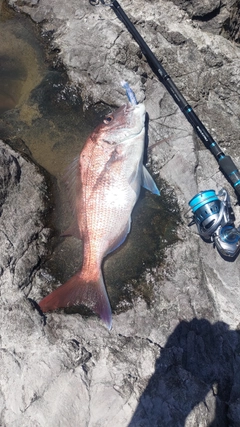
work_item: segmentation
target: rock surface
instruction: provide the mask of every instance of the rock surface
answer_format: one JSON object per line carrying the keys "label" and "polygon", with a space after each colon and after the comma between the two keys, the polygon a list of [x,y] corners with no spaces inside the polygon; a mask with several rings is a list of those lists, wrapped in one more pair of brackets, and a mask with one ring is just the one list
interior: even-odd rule
{"label": "rock surface", "polygon": [[[123,78],[131,84],[139,101],[144,100],[150,118],[149,135],[152,168],[175,190],[182,216],[178,242],[167,249],[164,267],[157,266],[145,274],[145,281],[152,286],[154,298],[149,307],[142,299],[135,301],[133,308],[114,317],[113,331],[108,332],[97,318],[84,318],[77,314],[52,313],[47,315],[46,323],[27,298],[38,301],[49,280],[40,266],[50,232],[46,224],[46,182],[35,166],[1,142],[1,152],[1,229],[0,279],[1,287],[1,348],[0,383],[1,425],[14,427],[83,426],[89,427],[128,426],[240,426],[240,362],[239,309],[240,304],[239,257],[233,263],[223,259],[212,246],[199,239],[194,228],[189,229],[186,216],[188,202],[199,190],[226,187],[235,201],[233,190],[219,171],[215,160],[197,139],[189,125],[168,94],[154,76],[136,44],[112,11],[105,6],[93,7],[87,2],[55,0],[24,1],[10,0],[10,4],[42,25],[43,32],[53,32],[53,48],[61,49],[59,55],[68,70],[69,77],[74,85],[80,85],[85,106],[101,101],[115,106],[125,102],[125,95],[119,84]],[[239,48],[232,40],[238,41],[234,19],[239,2],[203,1],[124,1],[120,3],[209,130],[227,153],[240,165],[238,148],[240,103]],[[235,206],[236,224],[240,222],[239,208]]]}

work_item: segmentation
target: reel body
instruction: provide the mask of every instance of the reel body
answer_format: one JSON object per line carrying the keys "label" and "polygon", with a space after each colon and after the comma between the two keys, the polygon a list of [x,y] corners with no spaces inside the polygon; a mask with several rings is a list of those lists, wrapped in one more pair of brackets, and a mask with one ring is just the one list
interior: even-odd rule
{"label": "reel body", "polygon": [[208,190],[200,192],[190,200],[189,204],[192,210],[193,218],[190,225],[196,224],[200,236],[204,239],[213,241],[218,250],[223,256],[230,257],[234,257],[240,249],[240,230],[234,226],[235,217],[231,205],[229,193],[223,188],[217,195],[214,190]]}

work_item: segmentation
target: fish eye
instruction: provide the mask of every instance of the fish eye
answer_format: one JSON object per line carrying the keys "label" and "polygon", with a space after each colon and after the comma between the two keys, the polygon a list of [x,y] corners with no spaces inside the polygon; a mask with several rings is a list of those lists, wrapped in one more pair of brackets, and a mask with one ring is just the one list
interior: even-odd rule
{"label": "fish eye", "polygon": [[103,121],[105,124],[109,124],[113,119],[113,116],[111,115],[109,115],[105,117]]}

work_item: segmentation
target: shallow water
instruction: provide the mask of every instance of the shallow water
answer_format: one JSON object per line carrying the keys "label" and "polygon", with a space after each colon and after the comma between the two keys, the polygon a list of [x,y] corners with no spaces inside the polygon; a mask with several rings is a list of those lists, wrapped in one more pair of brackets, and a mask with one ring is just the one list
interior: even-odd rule
{"label": "shallow water", "polygon": [[13,13],[3,5],[0,4],[0,28],[1,32],[0,55],[0,112],[2,113],[16,106],[21,106],[27,100],[32,89],[41,81],[44,70],[44,59],[42,50],[40,49],[36,38],[34,34],[33,26],[31,26],[29,21],[23,17]]}
{"label": "shallow water", "polygon": [[[53,55],[49,53],[47,46],[37,27],[25,17],[2,8],[0,22],[0,33],[4,35],[0,47],[0,138],[10,139],[21,149],[20,139],[24,141],[34,159],[56,179],[57,184],[54,195],[54,224],[55,232],[53,253],[45,263],[45,267],[60,283],[65,281],[81,267],[81,242],[73,238],[61,239],[60,234],[71,223],[71,213],[62,179],[66,168],[79,153],[87,137],[108,111],[108,107],[101,105],[84,113],[80,97],[76,90],[70,87],[64,70]],[[112,308],[119,311],[127,308],[135,297],[142,296],[151,305],[152,289],[142,280],[142,275],[145,270],[164,261],[164,247],[176,241],[176,228],[179,221],[178,208],[173,195],[162,182],[157,182],[162,191],[160,198],[143,190],[132,216],[132,229],[127,241],[104,262],[104,274]]]}

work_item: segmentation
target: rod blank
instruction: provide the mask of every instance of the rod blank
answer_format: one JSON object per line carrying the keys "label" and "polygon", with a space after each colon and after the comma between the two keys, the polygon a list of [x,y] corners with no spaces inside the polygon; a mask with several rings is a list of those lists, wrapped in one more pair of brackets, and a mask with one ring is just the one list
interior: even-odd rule
{"label": "rod blank", "polygon": [[240,174],[236,166],[230,156],[226,156],[212,137],[192,108],[188,103],[164,68],[153,53],[121,7],[117,0],[112,0],[110,5],[119,19],[122,21],[137,43],[153,71],[172,97],[183,113],[207,149],[209,149],[219,164],[220,168],[228,180],[230,181],[238,196],[240,196]]}

